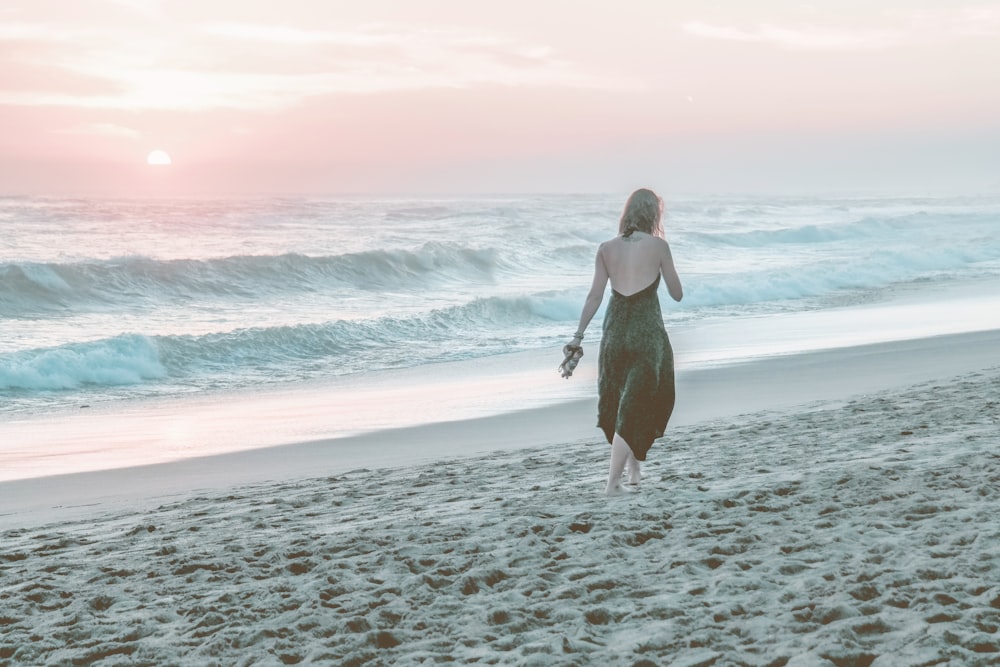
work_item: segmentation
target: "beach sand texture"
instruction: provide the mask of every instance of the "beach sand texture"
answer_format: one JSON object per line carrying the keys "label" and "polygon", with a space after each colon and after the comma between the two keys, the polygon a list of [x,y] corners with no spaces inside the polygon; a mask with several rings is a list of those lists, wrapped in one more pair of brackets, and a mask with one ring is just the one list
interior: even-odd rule
{"label": "beach sand texture", "polygon": [[520,665],[995,665],[1000,661],[1000,372],[994,370],[841,401],[675,428],[653,447],[639,492],[608,498],[602,495],[608,447],[597,437],[558,448],[506,451],[408,468],[355,471],[331,477],[245,486],[140,511],[121,509],[48,526],[6,530],[0,542],[0,664],[23,665],[401,665],[446,663]]}

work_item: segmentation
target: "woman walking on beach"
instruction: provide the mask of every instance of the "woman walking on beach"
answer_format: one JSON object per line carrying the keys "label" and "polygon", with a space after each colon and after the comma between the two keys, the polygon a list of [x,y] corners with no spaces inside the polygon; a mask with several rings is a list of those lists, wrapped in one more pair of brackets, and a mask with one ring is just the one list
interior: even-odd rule
{"label": "woman walking on beach", "polygon": [[643,461],[654,440],[663,435],[675,403],[673,353],[663,322],[657,292],[661,275],[672,298],[679,302],[684,294],[661,223],[663,200],[649,189],[638,189],[628,198],[620,222],[618,236],[601,244],[597,252],[593,282],[583,307],[577,332],[567,347],[571,350],[579,349],[586,329],[602,302],[606,286],[610,279],[612,294],[604,319],[598,364],[598,425],[604,432],[611,447],[610,468],[606,491],[609,495],[620,493],[623,470],[628,464],[630,483],[638,484],[640,476],[639,461]]}

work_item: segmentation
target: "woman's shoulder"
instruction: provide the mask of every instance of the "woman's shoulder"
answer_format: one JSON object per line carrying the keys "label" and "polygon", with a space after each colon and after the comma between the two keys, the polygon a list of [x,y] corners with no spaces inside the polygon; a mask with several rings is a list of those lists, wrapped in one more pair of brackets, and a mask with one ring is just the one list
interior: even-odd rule
{"label": "woman's shoulder", "polygon": [[646,235],[647,242],[661,250],[661,251],[670,247],[665,238],[659,236],[653,235]]}
{"label": "woman's shoulder", "polygon": [[642,232],[636,232],[636,235],[642,235],[637,240],[647,245],[656,247],[661,249],[667,247],[667,243],[665,239],[659,236],[654,235]]}
{"label": "woman's shoulder", "polygon": [[599,249],[611,248],[625,244],[643,243],[658,246],[662,248],[668,246],[667,241],[661,237],[637,231],[629,237],[618,235],[607,240],[599,244]]}

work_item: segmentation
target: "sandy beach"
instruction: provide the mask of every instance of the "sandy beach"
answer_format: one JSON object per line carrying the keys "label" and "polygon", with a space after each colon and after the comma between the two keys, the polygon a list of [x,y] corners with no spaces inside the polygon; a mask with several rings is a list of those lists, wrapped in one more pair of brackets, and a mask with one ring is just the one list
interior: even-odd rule
{"label": "sandy beach", "polygon": [[[0,549],[0,664],[205,665],[335,664],[700,665],[986,665],[1000,662],[1000,451],[1000,388],[995,332],[770,360],[761,367],[735,366],[701,378],[703,392],[725,379],[747,397],[740,415],[731,401],[676,424],[653,449],[638,491],[609,499],[601,494],[608,447],[594,435],[524,448],[525,413],[358,437],[351,446],[388,438],[419,444],[488,428],[483,452],[449,441],[463,456],[443,456],[435,449],[427,461],[352,467],[330,474],[316,464],[317,443],[198,460],[205,475],[181,484],[185,463],[78,475],[3,483],[4,527]],[[144,493],[94,495],[108,480],[155,479],[159,469],[164,479]],[[759,388],[789,386],[768,373],[793,367],[813,392],[792,388],[799,401]],[[527,423],[549,438],[543,423],[588,409],[578,402],[536,412]],[[73,492],[45,506],[36,493],[61,485]],[[838,381],[809,383],[809,367]],[[268,460],[272,479],[253,481]],[[869,372],[849,373],[852,358]]]}

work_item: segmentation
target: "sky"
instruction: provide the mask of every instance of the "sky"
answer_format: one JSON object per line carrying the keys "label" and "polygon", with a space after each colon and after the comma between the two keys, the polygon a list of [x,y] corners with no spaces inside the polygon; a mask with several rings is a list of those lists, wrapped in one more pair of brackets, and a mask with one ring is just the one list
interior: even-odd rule
{"label": "sky", "polygon": [[[643,185],[678,193],[897,192],[911,194],[998,193],[1000,183],[1000,2],[843,0],[810,3],[775,0],[503,0],[5,0],[0,6],[0,195],[442,194],[623,191]],[[153,149],[169,153],[170,166],[146,164]]]}

